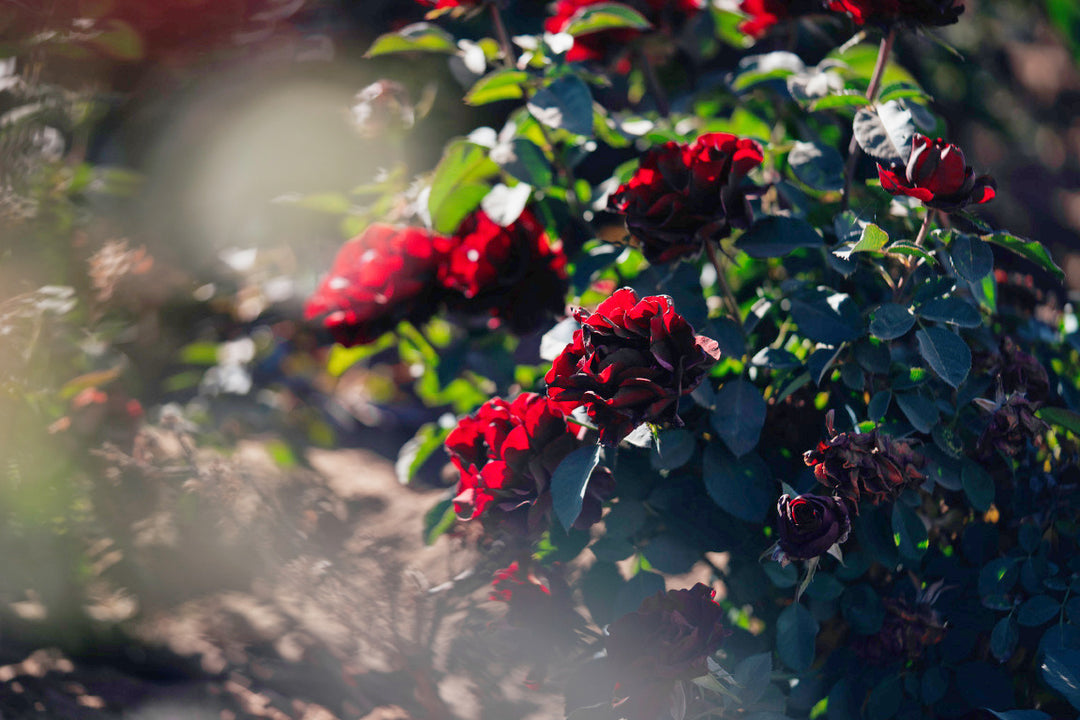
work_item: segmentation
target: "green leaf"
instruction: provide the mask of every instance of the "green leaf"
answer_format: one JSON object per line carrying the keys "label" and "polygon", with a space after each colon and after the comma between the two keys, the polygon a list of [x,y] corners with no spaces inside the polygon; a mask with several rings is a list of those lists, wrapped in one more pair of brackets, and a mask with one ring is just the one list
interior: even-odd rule
{"label": "green leaf", "polygon": [[644,600],[666,590],[663,577],[655,573],[647,571],[638,571],[619,591],[615,600],[613,616],[616,619],[626,614],[637,611]]}
{"label": "green leaf", "polygon": [[848,587],[841,599],[841,613],[856,634],[863,635],[873,635],[879,631],[885,616],[885,610],[877,591],[864,582]]}
{"label": "green leaf", "polygon": [[749,656],[738,663],[733,670],[732,675],[738,689],[738,700],[744,706],[749,706],[761,699],[771,683],[773,669],[771,652],[767,652]]}
{"label": "green leaf", "polygon": [[928,536],[926,528],[922,521],[913,509],[901,502],[895,502],[892,508],[892,527],[895,544],[899,550],[901,557],[913,561],[918,562],[928,549]]}
{"label": "green leaf", "polygon": [[878,97],[878,102],[887,102],[893,100],[912,98],[916,98],[922,100],[933,100],[922,88],[908,82],[896,82],[882,88]]}
{"label": "green leaf", "polygon": [[435,171],[428,200],[428,206],[434,229],[438,232],[447,234],[453,233],[464,218],[477,207],[490,189],[489,180],[498,173],[498,167],[488,156],[487,149],[463,139],[456,139],[448,145]]}
{"label": "green leaf", "polygon": [[887,413],[892,400],[892,392],[887,390],[877,391],[868,404],[867,411],[867,415],[869,419],[877,422],[883,419]]}
{"label": "green leaf", "polygon": [[426,545],[431,545],[454,525],[456,516],[452,500],[448,498],[442,500],[425,513],[423,521],[423,537]]}
{"label": "green leaf", "polygon": [[796,142],[788,155],[788,162],[796,178],[813,189],[821,191],[840,191],[844,186],[844,160],[836,149],[831,146],[820,143]]}
{"label": "green leaf", "polygon": [[828,345],[837,346],[845,342],[857,339],[863,334],[862,320],[854,303],[847,294],[832,292],[825,288],[820,288],[816,291],[804,293],[791,299],[790,315],[798,326],[800,334],[809,339]]}
{"label": "green leaf", "polygon": [[715,408],[710,417],[711,424],[725,444],[737,458],[751,451],[756,446],[766,418],[767,405],[759,389],[747,380],[739,379],[725,383],[717,392],[715,398]]}
{"label": "green leaf", "polygon": [[447,32],[438,26],[425,22],[419,22],[407,26],[398,31],[384,34],[377,38],[365,55],[369,58],[389,54],[414,51],[421,52],[448,53],[456,53],[458,49],[453,37]]}
{"label": "green leaf", "polygon": [[950,256],[957,274],[964,279],[972,283],[980,283],[993,269],[993,253],[989,245],[979,238],[971,235],[960,234],[953,239],[950,249]]}
{"label": "green leaf", "polygon": [[852,90],[837,94],[826,96],[816,101],[811,105],[810,110],[814,112],[828,110],[859,108],[863,107],[867,105],[867,101],[865,97],[862,93]]}
{"label": "green leaf", "polygon": [[867,699],[866,714],[867,720],[887,720],[895,715],[899,709],[903,696],[903,689],[900,678],[895,675],[884,680],[871,690]]}
{"label": "green leaf", "polygon": [[808,222],[794,218],[779,216],[761,218],[737,240],[736,247],[751,257],[760,259],[784,256],[799,248],[808,247],[820,247],[823,243],[822,238]]}
{"label": "green leaf", "polygon": [[897,403],[904,415],[919,432],[929,433],[938,422],[940,414],[936,406],[931,402],[916,392],[902,392],[895,395]]}
{"label": "green leaf", "polygon": [[969,303],[956,297],[948,297],[929,300],[916,308],[915,312],[921,317],[927,320],[954,324],[960,327],[970,328],[979,327],[982,323],[982,318],[977,309]]}
{"label": "green leaf", "polygon": [[993,479],[982,467],[971,461],[965,462],[961,474],[961,483],[966,495],[974,508],[980,512],[985,512],[989,509],[995,498],[995,487]]}
{"label": "green leaf", "polygon": [[872,223],[868,223],[863,229],[859,241],[851,248],[850,253],[865,252],[878,252],[882,250],[889,240],[888,234],[878,226]]}
{"label": "green leaf", "polygon": [[917,331],[916,336],[918,341],[920,353],[937,375],[954,388],[958,387],[967,377],[971,367],[971,352],[966,343],[955,334],[940,328],[930,327]]}
{"label": "green leaf", "polygon": [[524,85],[528,78],[527,72],[510,68],[503,68],[495,71],[479,79],[465,95],[464,100],[469,105],[478,106],[502,100],[524,98]]}
{"label": "green leaf", "polygon": [[1043,679],[1075,708],[1080,709],[1080,650],[1070,649],[1052,649],[1045,653],[1040,669]]}
{"label": "green leaf", "polygon": [[990,637],[990,649],[995,658],[1002,663],[1007,662],[1013,655],[1019,639],[1019,632],[1015,617],[1011,614],[1002,618],[995,624]]}
{"label": "green leaf", "polygon": [[1005,232],[999,232],[982,238],[987,241],[999,245],[1031,261],[1051,273],[1060,280],[1064,278],[1064,273],[1054,262],[1047,249],[1037,241],[1023,239]]}
{"label": "green leaf", "polygon": [[918,257],[932,265],[939,265],[938,261],[924,249],[908,241],[899,241],[889,246],[885,251],[887,255],[894,256],[911,256]]}
{"label": "green leaf", "polygon": [[706,446],[703,456],[703,478],[706,490],[710,497],[721,509],[746,522],[759,523],[763,521],[776,500],[776,492],[768,467],[757,454],[749,454],[737,460],[719,443],[712,443]]}
{"label": "green leaf", "polygon": [[782,610],[776,621],[777,635],[776,647],[781,661],[791,669],[800,673],[809,669],[815,657],[815,644],[819,626],[811,612],[797,602]]}
{"label": "green leaf", "polygon": [[902,107],[897,100],[861,109],[856,113],[853,123],[853,133],[859,145],[866,154],[874,160],[886,166],[905,163],[911,151],[911,140],[916,131],[915,124],[910,111]]}
{"label": "green leaf", "polygon": [[1039,627],[1057,616],[1061,608],[1060,602],[1049,595],[1041,594],[1029,598],[1021,605],[1017,614],[1017,620],[1020,625],[1026,627]]}
{"label": "green leaf", "polygon": [[616,29],[620,28],[624,29],[645,30],[651,28],[652,24],[639,12],[621,3],[608,2],[589,5],[581,8],[570,18],[563,31],[575,37],[604,30]]}
{"label": "green leaf", "polygon": [[1055,407],[1043,407],[1036,412],[1036,416],[1044,421],[1068,430],[1080,437],[1080,415],[1074,412],[1063,408]]}
{"label": "green leaf", "polygon": [[398,481],[403,485],[408,485],[412,480],[419,469],[442,445],[453,428],[450,424],[441,424],[437,422],[430,422],[421,426],[413,437],[406,441],[399,451],[395,464],[395,471]]}
{"label": "green leaf", "polygon": [[908,307],[893,303],[884,303],[875,310],[869,328],[870,334],[879,339],[887,341],[899,338],[908,333],[916,322],[916,318]]}
{"label": "green leaf", "polygon": [[563,129],[570,133],[584,137],[591,137],[593,130],[593,111],[592,98],[588,87],[578,76],[568,75],[559,79],[537,92],[527,104],[529,112],[542,124],[555,129]]}
{"label": "green leaf", "polygon": [[556,468],[551,480],[551,491],[553,508],[557,517],[564,528],[569,531],[580,514],[587,485],[593,471],[599,462],[602,447],[598,444],[578,448],[566,456]]}
{"label": "green leaf", "polygon": [[697,445],[696,437],[687,430],[680,428],[663,430],[658,433],[658,446],[653,450],[651,461],[653,468],[659,470],[672,470],[681,467],[691,460]]}

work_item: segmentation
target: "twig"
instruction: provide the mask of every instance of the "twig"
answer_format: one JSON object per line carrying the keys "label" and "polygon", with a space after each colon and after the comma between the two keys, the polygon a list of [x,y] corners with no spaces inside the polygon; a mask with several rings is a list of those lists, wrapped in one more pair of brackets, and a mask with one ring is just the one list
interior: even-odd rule
{"label": "twig", "polygon": [[498,6],[498,0],[493,0],[488,3],[490,8],[495,31],[504,56],[504,62],[508,68],[516,67],[516,57],[511,40],[504,24],[501,13]]}

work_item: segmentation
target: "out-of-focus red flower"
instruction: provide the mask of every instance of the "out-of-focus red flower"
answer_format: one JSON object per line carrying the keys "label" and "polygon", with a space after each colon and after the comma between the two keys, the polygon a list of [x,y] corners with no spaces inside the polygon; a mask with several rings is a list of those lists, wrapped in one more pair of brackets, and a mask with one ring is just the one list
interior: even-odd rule
{"label": "out-of-focus red flower", "polygon": [[718,650],[728,632],[723,625],[724,611],[713,599],[715,593],[709,586],[699,583],[687,590],[671,590],[646,599],[637,611],[623,616],[610,625],[606,642],[607,658],[617,682],[616,691],[618,713],[629,720],[656,720],[668,706],[675,683],[707,674],[707,657]]}
{"label": "out-of-focus red flower", "polygon": [[[486,402],[473,414],[462,418],[444,442],[460,475],[460,481],[454,504],[459,517],[467,520],[481,518],[486,527],[528,537],[540,534],[550,523],[551,505],[550,482],[555,469],[570,452],[582,446],[582,442],[567,423],[564,415],[555,404],[545,397],[534,393],[524,393],[510,403],[499,397]],[[597,467],[588,483],[581,513],[574,525],[583,530],[600,519],[602,501],[614,491],[610,471]]]}
{"label": "out-of-focus red flower", "polygon": [[[622,28],[604,30],[575,37],[573,47],[568,51],[567,60],[574,62],[583,61],[606,62],[626,50],[626,45],[640,34],[636,30]],[[670,32],[679,27],[703,8],[705,4],[700,0],[630,0],[626,4],[638,11],[659,31]],[[574,15],[581,9],[608,0],[557,0],[554,6],[554,14],[545,21],[545,31],[552,33],[564,32]],[[629,70],[628,63],[623,63],[623,70]]]}
{"label": "out-of-focus red flower", "polygon": [[481,209],[464,219],[453,237],[453,247],[438,273],[440,284],[464,297],[463,302],[451,302],[451,307],[473,313],[482,312],[489,313],[503,321],[516,332],[522,333],[536,329],[553,316],[562,315],[565,310],[564,298],[567,288],[566,258],[560,243],[551,241],[533,213],[527,208],[511,225],[502,227],[489,218]]}
{"label": "out-of-focus red flower", "polygon": [[548,394],[566,413],[582,405],[598,427],[603,442],[618,442],[642,422],[681,424],[675,410],[680,397],[693,391],[720,357],[720,351],[715,340],[695,334],[691,325],[676,312],[669,296],[651,296],[639,299],[631,288],[622,288],[598,306],[594,314],[580,309],[575,316],[584,325],[574,333],[572,341],[555,360],[545,379],[548,385]]}
{"label": "out-of-focus red flower", "polygon": [[959,0],[829,0],[829,9],[849,14],[856,24],[884,24],[903,23],[917,25],[942,26],[955,23],[965,8]]}
{"label": "out-of-focus red flower", "polygon": [[987,175],[976,177],[972,168],[966,165],[963,152],[955,145],[945,143],[941,138],[934,140],[920,134],[915,134],[912,140],[912,152],[904,168],[898,165],[887,168],[879,164],[878,173],[883,189],[894,195],[905,195],[917,198],[929,207],[952,212],[970,204],[981,204],[993,199],[995,195],[994,180]]}
{"label": "out-of-focus red flower", "polygon": [[771,28],[777,24],[802,15],[820,12],[824,11],[823,0],[742,0],[740,10],[750,17],[739,25],[740,31],[755,38],[761,37]]}
{"label": "out-of-focus red flower", "polygon": [[438,270],[450,248],[450,240],[418,228],[375,224],[346,243],[339,252],[330,271],[307,302],[304,313],[307,319],[320,318],[337,342],[347,346],[370,343],[405,319],[418,323],[429,319],[436,309],[440,289],[436,281]]}
{"label": "out-of-focus red flower", "polygon": [[613,193],[609,202],[610,209],[626,216],[627,229],[640,244],[647,259],[654,264],[699,254],[705,242],[716,241],[728,235],[732,227],[746,228],[752,223],[752,212],[740,183],[747,173],[763,161],[763,150],[757,142],[726,133],[707,133],[688,145],[667,142],[646,152],[633,176]]}

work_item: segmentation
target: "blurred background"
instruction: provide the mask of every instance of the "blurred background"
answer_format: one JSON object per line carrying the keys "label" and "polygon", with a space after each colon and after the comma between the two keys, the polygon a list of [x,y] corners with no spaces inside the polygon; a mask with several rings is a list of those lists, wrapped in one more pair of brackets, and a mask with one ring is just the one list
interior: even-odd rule
{"label": "blurred background", "polygon": [[[408,217],[414,177],[435,167],[447,139],[481,126],[501,127],[509,107],[466,107],[460,95],[478,74],[459,56],[363,58],[376,35],[424,19],[424,6],[401,0],[0,0],[0,552],[0,716],[11,717],[114,718],[553,717],[560,711],[557,697],[522,685],[527,670],[513,663],[513,635],[486,632],[498,615],[484,605],[486,577],[462,575],[474,562],[463,536],[426,548],[424,514],[438,509],[450,481],[434,461],[406,488],[394,470],[400,447],[423,425],[456,408],[454,396],[417,397],[408,365],[373,348],[367,364],[336,373],[319,331],[301,322],[303,303],[343,242],[374,219]],[[1068,276],[1064,287],[1029,267],[1015,266],[1034,293],[1080,293],[1080,6],[1071,0],[967,0],[961,23],[938,31],[904,35],[897,57],[918,78],[975,170],[997,178],[998,198],[979,212],[990,224],[1045,243]],[[540,0],[518,0],[506,13],[514,33],[538,33],[547,10]],[[729,70],[744,48],[720,48],[697,71],[703,75]],[[482,18],[450,20],[458,37],[479,39],[488,32]],[[599,153],[596,182],[634,153]]]}

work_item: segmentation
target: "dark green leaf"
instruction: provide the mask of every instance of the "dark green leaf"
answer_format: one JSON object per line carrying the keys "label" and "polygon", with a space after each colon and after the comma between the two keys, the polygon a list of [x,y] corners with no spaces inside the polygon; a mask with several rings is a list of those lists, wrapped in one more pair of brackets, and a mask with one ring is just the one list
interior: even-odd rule
{"label": "dark green leaf", "polygon": [[660,431],[658,435],[658,448],[653,451],[651,461],[654,468],[660,470],[672,470],[683,466],[691,459],[697,446],[696,437],[682,427]]}
{"label": "dark green leaf", "polygon": [[701,552],[690,545],[678,535],[670,532],[666,532],[658,535],[650,540],[643,550],[643,554],[653,568],[660,572],[673,575],[683,574],[690,571],[696,562],[701,559]]}
{"label": "dark green leaf", "polygon": [[903,503],[898,502],[893,504],[892,517],[892,525],[894,541],[902,557],[915,562],[919,561],[926,552],[929,546],[927,529],[915,511]]}
{"label": "dark green leaf", "polygon": [[938,376],[955,389],[966,379],[971,367],[971,352],[966,343],[955,334],[941,328],[931,327],[917,331],[916,335],[921,355]]}
{"label": "dark green leaf", "polygon": [[885,417],[892,400],[892,393],[887,390],[876,392],[868,404],[867,412],[869,420],[878,421]]}
{"label": "dark green leaf", "polygon": [[961,480],[964,491],[972,505],[978,512],[985,512],[989,509],[995,498],[995,487],[992,476],[976,463],[967,460],[964,464],[961,474]]}
{"label": "dark green leaf", "polygon": [[540,122],[548,127],[565,130],[573,134],[585,137],[591,137],[593,128],[593,113],[592,98],[588,87],[578,76],[568,75],[559,79],[537,92],[527,104],[530,113]]}
{"label": "dark green leaf", "polygon": [[912,256],[917,257],[927,262],[932,265],[939,265],[938,261],[930,254],[926,250],[907,241],[898,241],[889,246],[885,251],[887,255],[894,256]]}
{"label": "dark green leaf", "polygon": [[972,283],[978,283],[993,270],[993,252],[985,242],[977,237],[960,233],[953,239],[950,250],[950,256],[957,274],[964,279]]}
{"label": "dark green leaf", "polygon": [[1072,432],[1077,435],[1080,435],[1080,414],[1058,407],[1045,407],[1039,409],[1036,413],[1037,417],[1048,423],[1061,427]]}
{"label": "dark green leaf", "polygon": [[857,307],[848,295],[820,289],[813,293],[806,293],[791,299],[791,316],[798,326],[800,334],[814,341],[833,346],[856,339],[863,334],[862,323]]}
{"label": "dark green leaf", "polygon": [[766,652],[747,657],[737,664],[732,673],[736,683],[740,703],[744,706],[752,705],[761,699],[771,682],[772,670],[772,652]]}
{"label": "dark green leaf", "polygon": [[914,326],[916,319],[909,308],[895,303],[884,303],[875,310],[868,331],[875,337],[882,340],[892,340],[903,336]]}
{"label": "dark green leaf", "polygon": [[576,449],[564,458],[552,474],[551,485],[552,504],[556,515],[563,527],[569,530],[580,514],[587,484],[592,472],[599,462],[601,451],[601,445],[591,445]]}
{"label": "dark green leaf", "polygon": [[395,464],[395,471],[399,482],[404,485],[409,484],[419,469],[435,451],[441,448],[445,439],[452,429],[451,426],[441,426],[438,422],[426,423],[419,428],[415,435],[402,446],[398,454]]}
{"label": "dark green leaf", "polygon": [[718,391],[715,398],[715,408],[710,416],[711,424],[725,444],[736,457],[742,457],[756,446],[765,421],[767,406],[760,391],[749,381],[739,379],[725,383]]}
{"label": "dark green leaf", "polygon": [[1006,662],[1012,657],[1019,639],[1019,631],[1014,616],[1010,614],[1001,618],[995,625],[990,635],[990,649],[995,658],[1002,663]]}
{"label": "dark green leaf", "polygon": [[508,146],[500,147],[498,152],[492,152],[503,170],[515,178],[534,187],[541,188],[547,188],[553,183],[554,173],[550,163],[539,146],[527,139],[518,137],[513,139]]}
{"label": "dark green leaf", "polygon": [[823,243],[822,238],[808,222],[794,218],[779,216],[763,217],[755,222],[749,230],[743,234],[736,243],[736,247],[754,258],[759,259],[784,256],[799,248],[808,247],[820,247]]}
{"label": "dark green leaf", "polygon": [[1075,708],[1080,709],[1080,650],[1066,649],[1047,650],[1044,656],[1040,669],[1043,679]]}
{"label": "dark green leaf", "polygon": [[989,712],[1001,720],[1052,720],[1051,716],[1039,710],[1020,710],[996,711],[984,708]]}
{"label": "dark green leaf", "polygon": [[867,700],[866,713],[867,720],[887,720],[895,715],[899,708],[903,695],[903,689],[899,677],[894,676],[885,680],[872,689]]}
{"label": "dark green leaf", "polygon": [[757,454],[750,454],[736,460],[721,444],[711,443],[704,449],[703,464],[704,485],[709,495],[723,510],[740,519],[754,523],[761,523],[775,502],[776,492],[767,466]]}
{"label": "dark green leaf", "polygon": [[872,635],[880,629],[885,615],[885,611],[877,592],[870,586],[864,583],[859,583],[848,588],[841,599],[841,607],[842,615],[857,635]]}
{"label": "dark green leaf", "polygon": [[888,242],[889,238],[888,234],[878,226],[869,222],[863,227],[858,241],[848,250],[835,253],[840,256],[846,258],[852,254],[862,252],[880,252]]}
{"label": "dark green leaf", "polygon": [[837,191],[843,189],[844,179],[844,162],[838,151],[831,146],[820,143],[796,142],[788,156],[788,162],[796,178],[812,188],[821,191]]}
{"label": "dark green leaf", "polygon": [[663,577],[655,573],[644,571],[640,571],[621,588],[616,597],[613,615],[615,619],[629,613],[637,611],[644,600],[666,590]]}
{"label": "dark green leaf", "polygon": [[982,238],[988,241],[1010,250],[1031,261],[1042,268],[1050,272],[1060,280],[1064,278],[1064,273],[1054,262],[1047,249],[1038,241],[1023,239],[1004,232],[999,232]]}
{"label": "dark green leaf", "polygon": [[1016,558],[996,558],[983,566],[979,574],[978,587],[979,595],[983,598],[998,595],[1005,595],[1011,591],[1019,577],[1019,564]]}
{"label": "dark green leaf", "polygon": [[1061,608],[1060,602],[1047,594],[1040,594],[1029,598],[1021,605],[1017,614],[1017,620],[1020,625],[1026,627],[1036,627],[1044,624],[1057,616]]}
{"label": "dark green leaf", "polygon": [[979,327],[982,323],[982,318],[977,309],[969,303],[956,297],[947,297],[929,300],[916,308],[916,313],[921,317],[931,321],[948,323],[967,328]]}
{"label": "dark green leaf", "polygon": [[398,31],[382,35],[377,38],[365,55],[369,58],[388,54],[412,51],[443,53],[455,53],[458,49],[453,37],[440,27],[426,22],[410,24]]}
{"label": "dark green leaf", "polygon": [[940,414],[936,406],[931,402],[918,393],[896,393],[897,403],[904,415],[919,432],[929,433],[938,422]]}
{"label": "dark green leaf", "polygon": [[882,88],[878,97],[878,102],[887,102],[893,100],[912,98],[927,100],[931,99],[924,90],[914,84],[906,82],[894,82]]}
{"label": "dark green leaf", "polygon": [[923,704],[928,705],[932,705],[944,697],[948,687],[948,677],[944,668],[940,666],[934,666],[927,669],[923,675],[920,682],[920,694]]}
{"label": "dark green leaf", "polygon": [[812,664],[815,656],[815,641],[820,626],[810,611],[797,602],[782,610],[776,621],[777,637],[776,647],[781,661],[795,672],[802,672],[808,670]]}
{"label": "dark green leaf", "polygon": [[528,78],[528,74],[524,71],[508,68],[503,68],[488,74],[478,80],[463,98],[466,103],[474,106],[478,106],[497,101],[524,97],[524,85]]}
{"label": "dark green leaf", "polygon": [[903,107],[897,101],[893,101],[861,109],[856,113],[853,123],[853,131],[858,144],[867,155],[882,165],[906,164],[911,148],[911,140],[916,130],[911,112]]}
{"label": "dark green leaf", "polygon": [[651,23],[639,12],[621,3],[609,2],[603,2],[581,7],[570,19],[562,31],[576,37],[604,30],[623,28],[627,29],[644,30],[652,27]]}
{"label": "dark green leaf", "polygon": [[434,228],[439,233],[453,233],[466,215],[476,209],[490,188],[489,180],[498,173],[498,166],[490,160],[486,149],[463,139],[457,139],[448,145],[434,175],[428,200],[428,206]]}
{"label": "dark green leaf", "polygon": [[442,500],[425,513],[423,521],[423,537],[426,545],[432,545],[443,534],[451,528],[456,520],[456,516],[452,500],[448,498]]}

